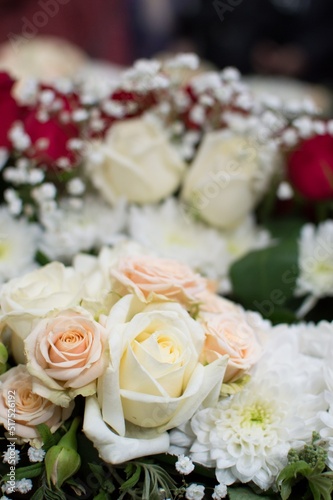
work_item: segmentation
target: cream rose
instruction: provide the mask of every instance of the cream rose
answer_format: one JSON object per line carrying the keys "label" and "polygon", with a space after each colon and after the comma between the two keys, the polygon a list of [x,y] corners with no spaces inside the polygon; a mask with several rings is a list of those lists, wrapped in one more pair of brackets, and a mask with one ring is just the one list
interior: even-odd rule
{"label": "cream rose", "polygon": [[91,178],[92,182],[106,200],[113,204],[121,197],[125,197],[128,201],[142,204],[158,202],[170,195],[179,187],[185,168],[184,164],[176,151],[169,142],[167,137],[157,125],[146,118],[135,118],[116,123],[111,128],[103,144],[98,143],[93,146],[86,163],[86,169]]}
{"label": "cream rose", "polygon": [[33,330],[24,342],[27,360],[27,369],[34,378],[33,390],[38,394],[61,406],[68,406],[77,395],[87,396],[96,393],[96,380],[104,371],[106,364],[106,333],[104,327],[95,321],[91,315],[83,309],[78,307],[74,310],[63,311],[56,316],[40,320]]}
{"label": "cream rose", "polygon": [[202,363],[209,363],[213,362],[221,356],[228,355],[229,359],[225,373],[224,382],[227,383],[235,380],[241,377],[243,373],[247,372],[259,359],[262,353],[262,346],[260,340],[261,335],[254,329],[250,317],[239,307],[231,303],[231,305],[227,303],[223,312],[200,312],[198,318],[204,328],[206,336],[203,350],[201,356]]}
{"label": "cream rose", "polygon": [[119,261],[127,256],[142,255],[145,251],[141,246],[132,241],[125,241],[120,243],[112,248],[106,247],[102,247],[97,257],[86,254],[77,254],[73,260],[73,267],[83,278],[82,298],[79,304],[96,316],[101,314],[108,315],[112,306],[121,298],[118,292],[113,289],[113,280],[111,274],[111,270],[117,267]]}
{"label": "cream rose", "polygon": [[[96,398],[87,398],[84,422],[84,431],[98,449],[102,458],[112,464],[144,455],[151,442],[151,453],[168,451],[169,442],[166,431],[189,420],[201,404],[215,404],[218,397],[228,357],[217,359],[214,363],[204,366],[200,363],[200,356],[204,341],[204,332],[200,324],[190,317],[183,307],[176,303],[159,303],[143,304],[135,296],[127,295],[115,305],[106,321],[106,327],[109,333],[110,363],[105,373],[99,380],[98,391],[99,412]],[[106,433],[106,424],[110,427]]]}
{"label": "cream rose", "polygon": [[115,255],[115,251],[107,247],[103,247],[97,257],[86,254],[77,254],[73,260],[73,268],[84,277],[83,283],[82,296],[80,305],[97,317],[100,313],[108,314],[113,304],[117,301],[119,297],[112,293],[111,279],[110,272],[110,268],[115,265],[116,260]]}
{"label": "cream rose", "polygon": [[182,197],[200,216],[204,220],[210,224],[222,229],[229,229],[241,223],[258,202],[266,187],[275,164],[278,160],[277,153],[266,146],[260,145],[252,146],[251,137],[236,134],[230,131],[213,131],[206,134],[195,159],[186,176],[182,193]]}
{"label": "cream rose", "polygon": [[23,353],[23,341],[31,331],[38,320],[48,315],[51,311],[69,308],[78,304],[81,297],[80,293],[82,288],[82,276],[71,267],[66,267],[62,264],[58,262],[53,262],[48,265],[26,274],[21,277],[15,278],[4,284],[1,290],[0,300],[1,312],[1,323],[2,327],[7,326],[12,330],[12,343],[11,348],[16,361],[19,363],[25,363],[25,359]]}
{"label": "cream rose", "polygon": [[200,275],[194,272],[186,265],[175,260],[160,258],[149,255],[138,255],[136,256],[131,256],[120,259],[116,267],[112,268],[110,272],[114,280],[113,287],[122,295],[129,293],[134,293],[142,302],[149,302],[155,299],[174,300],[188,307],[192,304],[198,302],[198,296],[207,289],[207,280]]}
{"label": "cream rose", "polygon": [[7,42],[0,44],[0,71],[6,71],[15,77],[25,82],[33,78],[45,81],[52,81],[56,78],[72,78],[77,77],[78,72],[84,68],[88,61],[87,57],[79,47],[61,38],[37,34],[37,37],[17,39],[17,45],[12,43],[11,39]]}
{"label": "cream rose", "polygon": [[[32,377],[24,365],[19,365],[7,371],[7,372],[0,377],[0,423],[9,431],[14,430],[15,435],[25,441],[29,441],[33,440],[34,444],[41,441],[36,426],[43,423],[49,427],[52,433],[56,431],[65,420],[69,418],[74,407],[73,402],[65,409],[55,405],[50,401],[33,392],[32,387]],[[11,429],[9,417],[15,422],[15,429]]]}

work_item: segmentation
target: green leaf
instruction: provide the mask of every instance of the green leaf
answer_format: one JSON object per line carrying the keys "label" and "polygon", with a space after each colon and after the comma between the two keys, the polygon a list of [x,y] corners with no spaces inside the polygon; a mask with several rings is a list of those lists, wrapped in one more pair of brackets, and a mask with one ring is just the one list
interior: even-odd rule
{"label": "green leaf", "polygon": [[55,435],[51,433],[50,428],[45,424],[40,424],[36,426],[39,433],[42,439],[43,443],[43,447],[44,451],[48,452],[48,449],[57,444],[58,439],[57,439]]}
{"label": "green leaf", "polygon": [[287,239],[271,247],[249,253],[241,259],[237,261],[231,266],[230,275],[234,296],[244,306],[249,309],[257,310],[265,317],[270,318],[276,312],[287,306],[288,300],[292,299],[294,293],[298,271],[297,263],[298,261],[298,248],[296,239]]}
{"label": "green leaf", "polygon": [[293,485],[295,485],[302,477],[306,477],[312,473],[312,469],[309,464],[304,461],[297,461],[297,462],[289,464],[281,471],[277,479],[278,486],[281,496],[282,500],[287,500],[290,496],[292,492]]}
{"label": "green leaf", "polygon": [[99,495],[93,497],[93,500],[109,500],[109,497],[107,493],[103,491],[101,491],[101,492],[97,494]]}
{"label": "green leaf", "polygon": [[42,463],[37,463],[25,467],[21,467],[16,469],[15,474],[15,478],[16,480],[20,480],[25,478],[28,479],[39,476],[42,472],[44,469],[44,464]]}
{"label": "green leaf", "polygon": [[120,491],[123,491],[132,489],[136,485],[140,478],[141,473],[141,469],[140,465],[136,464],[135,465],[135,471],[120,487]]}
{"label": "green leaf", "polygon": [[90,469],[98,481],[99,485],[102,486],[105,480],[103,467],[97,464],[93,463],[90,463],[88,464]]}
{"label": "green leaf", "polygon": [[50,263],[50,259],[43,253],[39,250],[36,253],[35,258],[36,262],[40,264],[42,266],[46,265],[46,264]]}
{"label": "green leaf", "polygon": [[277,497],[270,496],[266,496],[258,495],[248,488],[242,487],[239,487],[235,488],[228,488],[228,495],[230,500],[259,500],[257,499],[266,500],[271,500]]}
{"label": "green leaf", "polygon": [[[280,324],[289,324],[297,322],[297,318],[295,312],[292,311],[292,310],[285,307],[275,307],[274,311],[272,313],[269,317],[270,321],[275,325]],[[290,305],[288,302],[288,307],[290,307]]]}
{"label": "green leaf", "polygon": [[66,500],[66,495],[60,490],[54,491],[47,487],[46,487],[44,491],[44,498],[47,500]]}
{"label": "green leaf", "polygon": [[325,477],[321,474],[317,474],[319,475],[310,476],[308,480],[309,480],[309,485],[314,497],[314,500],[331,500],[331,494],[333,490],[333,483],[331,478]]}
{"label": "green leaf", "polygon": [[151,479],[149,471],[147,467],[144,468],[145,476],[142,493],[142,500],[150,500],[151,498],[150,494],[151,492]]}
{"label": "green leaf", "polygon": [[44,498],[44,487],[42,486],[39,488],[38,488],[31,498],[31,500],[43,500]]}
{"label": "green leaf", "polygon": [[288,464],[280,473],[277,479],[278,483],[282,482],[283,481],[295,478],[299,475],[306,477],[312,474],[312,469],[310,465],[306,462],[302,460],[301,460],[294,463]]}
{"label": "green leaf", "polygon": [[273,238],[277,238],[282,239],[289,238],[298,239],[300,232],[302,227],[308,220],[296,217],[284,217],[282,218],[275,218],[267,223],[265,224],[265,228],[269,230]]}
{"label": "green leaf", "polygon": [[289,479],[289,480],[282,481],[284,482],[280,485],[280,492],[282,500],[287,500],[290,496],[292,492],[292,488],[293,480]]}
{"label": "green leaf", "polygon": [[115,490],[116,489],[115,486],[111,480],[106,480],[105,482],[104,480],[103,488],[105,492],[109,493],[113,493]]}
{"label": "green leaf", "polygon": [[78,497],[86,494],[86,490],[84,486],[76,481],[75,479],[71,478],[66,481],[66,486],[69,486],[74,491],[77,496]]}

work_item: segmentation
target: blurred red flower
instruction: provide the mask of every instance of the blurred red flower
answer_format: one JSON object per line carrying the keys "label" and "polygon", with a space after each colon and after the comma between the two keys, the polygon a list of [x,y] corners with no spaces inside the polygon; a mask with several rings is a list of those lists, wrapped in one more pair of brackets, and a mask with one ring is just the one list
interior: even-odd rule
{"label": "blurred red flower", "polygon": [[62,159],[68,164],[68,168],[76,163],[77,159],[76,155],[69,147],[69,140],[78,137],[79,132],[78,127],[71,123],[67,124],[63,124],[55,117],[50,118],[48,121],[44,122],[39,121],[35,112],[31,112],[24,122],[25,130],[31,138],[32,146],[30,149],[31,152],[29,156],[35,160],[36,162],[54,170],[58,169],[57,162]]}
{"label": "blurred red flower", "polygon": [[324,135],[319,135],[303,141],[296,150],[291,153],[288,159],[287,168],[289,179],[296,190],[305,197],[312,200],[323,200],[333,198],[333,136],[326,134]]}
{"label": "blurred red flower", "polygon": [[0,115],[1,119],[0,134],[0,147],[6,148],[10,148],[11,144],[8,138],[8,133],[11,127],[15,121],[19,120],[22,116],[23,111],[22,107],[18,106],[14,98],[12,97],[11,92],[15,82],[8,74],[4,72],[0,72]]}

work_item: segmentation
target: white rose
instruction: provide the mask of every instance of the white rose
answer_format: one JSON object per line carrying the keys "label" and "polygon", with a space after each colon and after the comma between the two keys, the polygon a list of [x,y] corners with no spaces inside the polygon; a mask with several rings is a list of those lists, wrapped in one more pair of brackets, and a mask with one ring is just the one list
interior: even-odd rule
{"label": "white rose", "polygon": [[82,276],[71,267],[66,267],[62,264],[58,262],[54,262],[20,277],[15,278],[4,284],[1,290],[0,304],[2,314],[1,321],[2,327],[7,326],[12,332],[11,337],[13,354],[17,363],[25,363],[23,344],[23,340],[28,336],[38,320],[45,317],[52,311],[69,308],[78,304],[81,296]]}
{"label": "white rose", "polygon": [[189,420],[201,404],[213,405],[217,401],[227,362],[227,355],[206,366],[200,364],[200,356],[204,342],[204,330],[178,303],[152,303],[148,305],[141,303],[135,296],[126,295],[114,306],[106,322],[106,328],[109,333],[110,365],[98,383],[98,401],[92,397],[87,399],[84,422],[84,432],[97,448],[102,458],[110,463],[119,463],[132,458],[143,456],[151,443],[153,453],[166,452],[170,443],[166,431]]}
{"label": "white rose", "polygon": [[145,118],[135,118],[116,123],[110,129],[103,144],[95,144],[88,160],[86,167],[93,183],[107,202],[114,204],[119,198],[124,197],[129,201],[143,204],[158,202],[170,195],[179,187],[185,167],[177,152],[169,142],[167,137],[157,124]]}
{"label": "white rose", "polygon": [[258,144],[253,145],[253,141],[250,136],[240,135],[223,130],[210,132],[206,134],[195,159],[186,176],[182,193],[182,198],[208,223],[219,228],[226,229],[234,227],[243,221],[249,212],[253,210],[265,190],[275,164],[278,158],[277,154],[271,147]]}
{"label": "white rose", "polygon": [[[37,36],[39,37],[25,38],[24,43],[19,43],[19,50],[10,41],[0,45],[1,56],[0,70],[9,72],[16,78],[29,81],[33,78],[50,81],[56,78],[71,78],[76,77],[79,70],[84,68],[88,61],[83,51],[69,42],[57,37],[42,35]],[[63,56],[66,52],[66,57]]]}
{"label": "white rose", "polygon": [[114,251],[107,247],[103,247],[97,258],[96,256],[85,254],[77,254],[73,260],[73,268],[80,273],[84,278],[82,293],[81,306],[95,315],[103,313],[107,315],[111,307],[116,300],[115,294],[111,294],[111,287],[110,270],[111,264],[114,259],[113,255]]}

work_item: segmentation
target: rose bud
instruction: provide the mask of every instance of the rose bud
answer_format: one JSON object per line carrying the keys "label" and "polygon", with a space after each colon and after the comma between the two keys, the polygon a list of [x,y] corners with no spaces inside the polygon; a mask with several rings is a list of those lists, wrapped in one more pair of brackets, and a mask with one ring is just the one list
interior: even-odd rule
{"label": "rose bud", "polygon": [[77,416],[73,421],[70,428],[64,436],[60,440],[57,445],[51,447],[47,452],[45,456],[46,475],[49,486],[52,484],[60,489],[63,483],[77,472],[81,464],[81,459],[77,449],[76,431],[80,422],[80,420]]}

